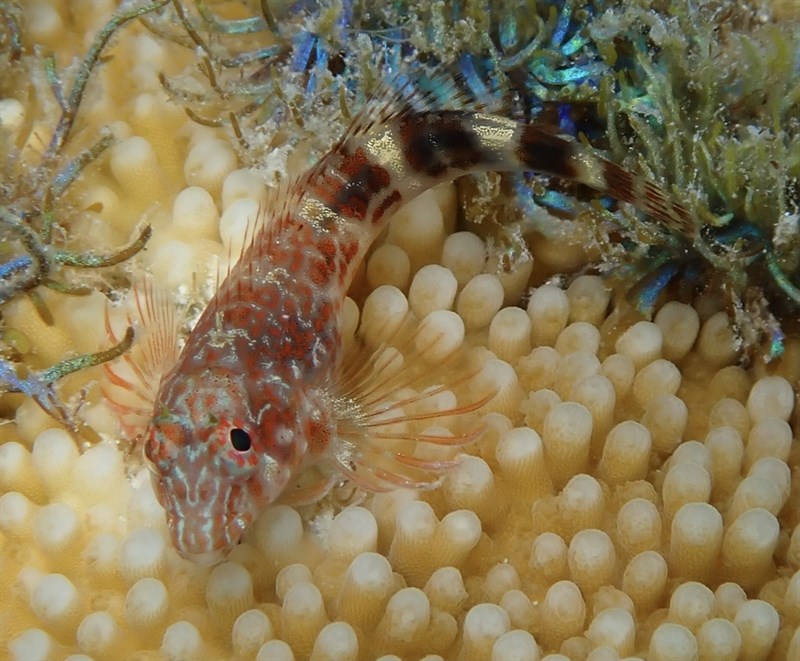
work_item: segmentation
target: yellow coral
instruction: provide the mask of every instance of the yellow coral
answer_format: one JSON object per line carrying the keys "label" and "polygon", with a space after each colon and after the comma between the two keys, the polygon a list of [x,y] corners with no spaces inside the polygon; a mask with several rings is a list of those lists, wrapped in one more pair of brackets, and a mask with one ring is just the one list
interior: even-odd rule
{"label": "yellow coral", "polygon": [[[79,439],[40,420],[26,404],[17,409],[18,424],[0,448],[0,657],[16,659],[259,659],[491,659],[764,659],[800,658],[800,533],[798,463],[797,348],[770,374],[730,366],[737,357],[726,318],[673,302],[662,307],[654,321],[605,322],[610,295],[598,277],[580,277],[565,291],[551,284],[537,287],[526,309],[502,306],[519,292],[516,280],[498,277],[482,240],[467,232],[452,233],[455,214],[451,186],[428,193],[399,214],[383,246],[373,251],[361,283],[361,327],[368,344],[375,344],[411,308],[453,339],[464,334],[498,393],[485,416],[486,433],[436,491],[384,493],[342,510],[333,498],[301,512],[281,504],[266,511],[227,562],[212,569],[193,566],[170,547],[162,513],[145,475],[124,476],[124,455],[107,440],[80,454]],[[166,48],[134,29],[123,32],[116,52],[129,54],[108,66],[107,96],[122,101],[121,143],[111,156],[110,173],[88,176],[84,188],[116,204],[113,226],[127,229],[149,208],[156,230],[146,263],[184,294],[214,271],[216,256],[236,251],[248,216],[264,199],[263,183],[237,165],[233,150],[221,135],[188,122],[161,98],[154,75],[167,64]],[[61,304],[54,328],[36,327],[32,310],[7,310],[7,323],[16,323],[49,362],[74,347],[79,327],[102,328],[102,309],[94,303],[78,316]],[[30,36],[63,52],[71,18],[63,3],[36,2],[25,9]],[[87,418],[101,433],[109,431],[95,392]],[[112,78],[137,57],[133,84]],[[360,312],[350,300],[347,326],[352,334]],[[153,204],[171,202],[171,214],[152,210]],[[100,111],[88,113],[91,122],[103,122]]]}

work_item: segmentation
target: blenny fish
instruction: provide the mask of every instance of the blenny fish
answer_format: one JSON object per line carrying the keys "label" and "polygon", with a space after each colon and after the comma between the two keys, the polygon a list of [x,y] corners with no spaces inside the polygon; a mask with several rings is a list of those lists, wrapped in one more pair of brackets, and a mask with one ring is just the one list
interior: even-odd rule
{"label": "blenny fish", "polygon": [[[690,235],[694,226],[685,208],[671,202],[660,189],[595,154],[592,150],[543,127],[492,114],[473,101],[462,98],[452,77],[437,75],[437,94],[411,90],[405,82],[388,100],[372,102],[354,120],[342,139],[309,171],[297,179],[264,213],[265,217],[192,330],[178,358],[160,380],[143,437],[144,453],[158,499],[164,507],[173,543],[182,555],[203,564],[218,562],[238,543],[260,512],[296,486],[309,467],[322,466],[368,490],[430,485],[447,462],[429,461],[399,448],[398,441],[462,443],[476,437],[473,429],[448,439],[416,433],[420,426],[397,429],[399,424],[435,416],[407,414],[422,398],[447,386],[398,399],[389,387],[378,388],[368,360],[346,369],[340,319],[347,291],[366,252],[398,207],[435,185],[475,171],[535,171],[578,182],[636,206],[659,222]],[[176,352],[173,339],[176,325],[150,291],[140,294],[141,315],[163,329],[145,336],[146,360],[132,365],[142,385]],[[480,394],[436,416],[475,412],[487,399]],[[328,470],[303,491],[311,499],[321,496],[331,484]],[[450,87],[448,102],[441,103],[442,89]]]}

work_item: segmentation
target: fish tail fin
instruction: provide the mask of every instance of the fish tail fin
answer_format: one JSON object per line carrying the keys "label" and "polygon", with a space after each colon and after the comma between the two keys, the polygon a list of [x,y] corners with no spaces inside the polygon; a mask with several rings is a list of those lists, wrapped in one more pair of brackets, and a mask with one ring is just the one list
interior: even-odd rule
{"label": "fish tail fin", "polygon": [[[382,109],[381,120],[399,123],[399,142],[412,170],[429,177],[453,178],[460,174],[488,170],[537,172],[580,183],[634,206],[668,229],[694,239],[699,224],[687,208],[673,200],[669,193],[654,183],[604,158],[590,148],[569,137],[558,135],[556,127],[545,123],[525,123],[515,116],[508,94],[497,80],[483,80],[489,85],[478,98],[475,91],[476,82],[443,66],[426,78],[427,84],[420,89],[409,82]],[[368,123],[358,125],[353,134],[359,134]]]}
{"label": "fish tail fin", "polygon": [[[517,123],[515,130],[506,129],[507,140],[502,141],[497,150],[500,155],[498,170],[523,170],[552,175],[568,181],[580,183],[622,202],[630,203],[666,228],[692,238],[696,235],[698,225],[688,209],[672,199],[666,191],[654,183],[604,158],[590,148],[573,139],[555,134],[553,127],[542,125]],[[509,120],[490,117],[479,117],[478,121],[484,124],[480,129],[479,135],[491,135],[492,129],[498,134]],[[481,138],[483,151],[491,151],[493,138]]]}

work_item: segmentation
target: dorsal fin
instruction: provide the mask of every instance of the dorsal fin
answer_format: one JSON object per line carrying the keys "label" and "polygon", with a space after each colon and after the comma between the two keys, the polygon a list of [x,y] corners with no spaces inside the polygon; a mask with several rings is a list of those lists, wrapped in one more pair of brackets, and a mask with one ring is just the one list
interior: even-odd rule
{"label": "dorsal fin", "polygon": [[[381,125],[396,126],[407,115],[462,109],[472,112],[497,112],[505,102],[498,82],[488,81],[493,92],[478,100],[464,76],[449,65],[440,65],[430,69],[421,68],[419,72],[402,72],[381,81],[368,100],[353,118],[341,138],[309,169],[298,176],[281,181],[270,192],[267,199],[260,209],[257,220],[248,227],[249,236],[245,241],[239,258],[235,263],[240,264],[242,269],[253,269],[270,255],[276,241],[289,221],[297,218],[297,213],[304,201],[325,186],[318,185],[333,173],[350,147],[373,133],[377,134]],[[247,284],[236,282],[236,292],[241,291]]]}
{"label": "dorsal fin", "polygon": [[446,110],[464,110],[472,112],[499,113],[507,109],[509,102],[498,80],[493,78],[481,81],[486,85],[479,98],[463,74],[452,64],[443,63],[432,67],[409,72],[402,71],[382,80],[353,120],[340,142],[370,130],[375,124],[396,119],[407,113],[422,113]]}
{"label": "dorsal fin", "polygon": [[274,187],[268,187],[265,199],[259,204],[256,214],[248,218],[244,229],[241,248],[238,255],[234,259],[229,253],[227,267],[223,276],[218,272],[216,289],[217,293],[209,304],[222,308],[231,296],[241,296],[245,287],[253,286],[253,278],[239,278],[234,289],[222,287],[236,268],[253,270],[269,254],[276,236],[280,234],[284,222],[297,207],[302,197],[302,187],[298,185],[298,179],[280,180]]}

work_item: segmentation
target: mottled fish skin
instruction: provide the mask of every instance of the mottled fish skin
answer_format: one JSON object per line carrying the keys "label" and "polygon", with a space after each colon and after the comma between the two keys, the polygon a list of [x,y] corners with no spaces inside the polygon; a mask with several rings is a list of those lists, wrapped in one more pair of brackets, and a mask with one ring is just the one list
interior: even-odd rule
{"label": "mottled fish skin", "polygon": [[164,507],[174,545],[184,556],[206,564],[219,561],[239,540],[260,512],[281,495],[289,482],[305,468],[328,456],[343,465],[350,460],[337,438],[339,420],[329,398],[343,357],[338,318],[349,286],[366,251],[397,207],[437,184],[478,170],[531,170],[579,182],[635,204],[669,226],[686,231],[691,227],[687,211],[671,202],[654,185],[646,184],[580,145],[542,129],[499,116],[465,110],[438,110],[395,102],[362,113],[342,140],[287,192],[224,281],[192,331],[176,365],[161,381],[144,445],[158,499]]}

